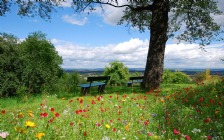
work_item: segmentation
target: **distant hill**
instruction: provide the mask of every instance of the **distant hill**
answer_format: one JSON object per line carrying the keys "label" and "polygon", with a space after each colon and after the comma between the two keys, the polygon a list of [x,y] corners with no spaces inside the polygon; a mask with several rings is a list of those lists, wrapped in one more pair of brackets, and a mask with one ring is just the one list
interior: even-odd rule
{"label": "distant hill", "polygon": [[[82,75],[85,74],[102,74],[104,70],[104,68],[87,69],[84,68],[82,69],[64,69],[65,72],[71,73],[75,71]],[[180,71],[186,73],[188,75],[195,75],[197,73],[201,72],[205,72],[205,69],[169,69],[172,71]],[[224,76],[224,69],[210,69],[210,74],[213,75],[217,75],[217,74],[221,76]],[[129,72],[131,73],[138,72],[143,74],[144,73],[144,69],[142,68],[129,68]]]}

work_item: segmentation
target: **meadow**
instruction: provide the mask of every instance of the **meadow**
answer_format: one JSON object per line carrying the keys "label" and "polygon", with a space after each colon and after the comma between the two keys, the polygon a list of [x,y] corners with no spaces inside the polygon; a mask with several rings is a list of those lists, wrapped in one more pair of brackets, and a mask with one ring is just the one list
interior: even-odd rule
{"label": "meadow", "polygon": [[152,140],[156,139],[161,140],[196,140],[211,139],[220,140],[224,139],[224,111],[223,107],[224,103],[224,81],[216,78],[203,82],[192,84],[163,84],[161,90],[153,90],[145,91],[139,90],[138,84],[131,88],[123,87],[106,87],[106,94],[97,94],[94,89],[90,92],[94,94],[83,96],[75,96],[62,94],[56,95],[45,93],[38,95],[28,95],[18,98],[8,98],[0,99],[0,139],[17,140],[33,140],[37,139],[50,140],[59,139],[74,140]]}

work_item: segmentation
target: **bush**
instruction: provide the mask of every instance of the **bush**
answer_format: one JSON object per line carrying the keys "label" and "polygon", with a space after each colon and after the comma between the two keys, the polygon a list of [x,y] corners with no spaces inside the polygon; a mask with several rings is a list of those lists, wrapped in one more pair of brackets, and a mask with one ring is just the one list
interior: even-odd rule
{"label": "bush", "polygon": [[162,77],[163,79],[163,83],[168,84],[173,84],[188,83],[192,81],[192,80],[188,75],[182,72],[176,71],[178,72],[172,72],[169,70],[165,70]]}
{"label": "bush", "polygon": [[61,93],[76,93],[80,91],[80,87],[79,89],[78,84],[82,83],[85,80],[78,74],[80,73],[75,72],[71,73],[67,73],[65,72],[58,82],[57,87],[57,91]]}
{"label": "bush", "polygon": [[201,82],[205,80],[206,79],[206,75],[205,72],[200,72],[196,73],[193,77],[193,80],[196,82]]}
{"label": "bush", "polygon": [[109,82],[110,85],[122,85],[126,84],[127,80],[128,82],[129,75],[129,71],[127,67],[125,66],[124,65],[122,62],[116,61],[115,62],[111,62],[108,67],[106,65],[103,75],[109,75],[111,76]]}

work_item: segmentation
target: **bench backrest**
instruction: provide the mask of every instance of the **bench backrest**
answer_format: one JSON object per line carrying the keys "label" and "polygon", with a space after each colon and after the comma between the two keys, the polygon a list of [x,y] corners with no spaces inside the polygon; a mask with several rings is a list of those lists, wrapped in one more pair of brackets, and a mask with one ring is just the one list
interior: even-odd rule
{"label": "bench backrest", "polygon": [[96,81],[105,81],[105,84],[107,84],[107,83],[110,78],[110,76],[96,76],[98,77],[94,76],[96,77],[87,77],[87,82],[93,83],[91,82]]}
{"label": "bench backrest", "polygon": [[143,76],[134,76],[136,77],[131,77],[128,79],[133,80],[139,80],[143,79]]}

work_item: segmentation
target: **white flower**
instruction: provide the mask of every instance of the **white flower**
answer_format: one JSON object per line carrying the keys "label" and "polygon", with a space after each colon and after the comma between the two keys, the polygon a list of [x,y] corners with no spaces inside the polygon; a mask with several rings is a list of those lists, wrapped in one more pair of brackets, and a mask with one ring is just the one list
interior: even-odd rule
{"label": "white flower", "polygon": [[196,133],[199,132],[200,134],[201,130],[199,129],[194,128],[192,131],[192,133]]}

